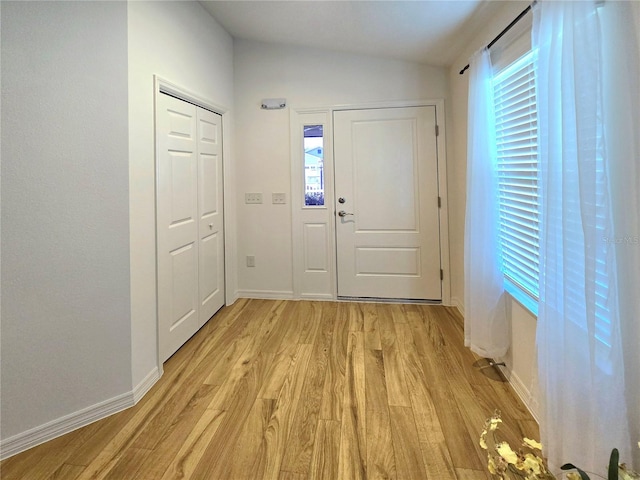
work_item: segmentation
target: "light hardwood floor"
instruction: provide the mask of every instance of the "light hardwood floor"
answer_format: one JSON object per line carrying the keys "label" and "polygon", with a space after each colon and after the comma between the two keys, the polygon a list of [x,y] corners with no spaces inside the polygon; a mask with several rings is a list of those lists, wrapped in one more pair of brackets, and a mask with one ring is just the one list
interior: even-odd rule
{"label": "light hardwood floor", "polygon": [[462,320],[456,309],[429,305],[275,301],[242,299],[219,313],[164,365],[164,375],[150,392],[134,407],[8,459],[0,464],[2,480],[25,479],[63,479],[162,480],[182,478],[204,480],[274,479],[486,479],[485,454],[477,442],[485,420],[496,409],[503,411],[503,435],[515,448],[524,436],[538,438],[538,426],[507,384],[491,369],[477,369],[478,358],[463,346]]}

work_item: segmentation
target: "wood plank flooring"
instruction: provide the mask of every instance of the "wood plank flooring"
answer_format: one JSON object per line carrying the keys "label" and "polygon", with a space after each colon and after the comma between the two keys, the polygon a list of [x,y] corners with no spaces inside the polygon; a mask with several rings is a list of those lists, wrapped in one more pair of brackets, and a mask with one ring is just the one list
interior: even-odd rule
{"label": "wood plank flooring", "polygon": [[134,480],[347,479],[487,479],[485,454],[477,442],[485,420],[497,408],[503,412],[503,435],[515,448],[524,436],[538,438],[538,426],[510,388],[492,369],[479,370],[474,364],[479,359],[463,346],[463,322],[456,309],[441,306],[388,304],[257,300],[241,299],[215,316],[164,365],[164,375],[138,405],[3,461],[0,465],[1,480],[84,479]]}

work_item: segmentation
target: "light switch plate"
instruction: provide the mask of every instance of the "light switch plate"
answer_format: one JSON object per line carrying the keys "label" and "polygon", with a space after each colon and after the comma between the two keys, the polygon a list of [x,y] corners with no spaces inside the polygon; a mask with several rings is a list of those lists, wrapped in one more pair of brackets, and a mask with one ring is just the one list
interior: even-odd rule
{"label": "light switch plate", "polygon": [[262,198],[262,193],[245,193],[245,204],[261,204],[263,203]]}
{"label": "light switch plate", "polygon": [[272,193],[272,204],[286,204],[286,194],[284,193]]}

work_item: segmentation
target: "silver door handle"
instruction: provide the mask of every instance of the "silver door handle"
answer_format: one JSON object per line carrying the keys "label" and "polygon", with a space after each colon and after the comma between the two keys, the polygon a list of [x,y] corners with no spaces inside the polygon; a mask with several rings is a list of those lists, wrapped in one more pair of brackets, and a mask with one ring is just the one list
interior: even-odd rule
{"label": "silver door handle", "polygon": [[348,213],[343,210],[342,210],[338,212],[338,216],[343,217],[351,215],[351,216],[355,214],[351,213]]}

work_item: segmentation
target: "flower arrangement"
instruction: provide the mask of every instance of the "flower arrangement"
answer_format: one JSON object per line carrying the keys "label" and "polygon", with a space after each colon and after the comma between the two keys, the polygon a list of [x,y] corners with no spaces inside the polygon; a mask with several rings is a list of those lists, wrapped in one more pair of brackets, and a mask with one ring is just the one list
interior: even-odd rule
{"label": "flower arrangement", "polygon": [[[547,468],[546,463],[542,455],[542,445],[538,442],[528,438],[524,438],[521,447],[516,453],[506,441],[496,441],[496,432],[502,422],[500,412],[496,411],[493,416],[487,419],[479,441],[481,447],[487,451],[488,460],[487,465],[489,472],[496,478],[503,480],[514,478],[523,478],[527,480],[547,480],[556,478]],[[628,469],[625,464],[619,464],[619,454],[617,449],[613,449],[611,454],[607,480],[640,480],[640,474]],[[567,463],[560,468],[564,470],[573,470],[566,475],[567,480],[590,480],[588,474],[574,465]]]}

